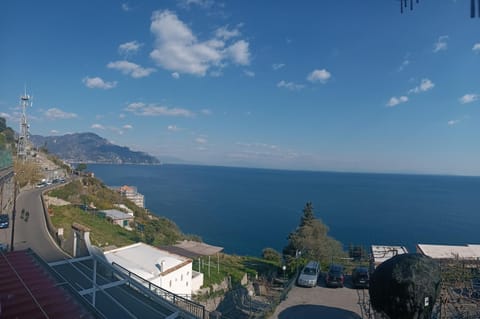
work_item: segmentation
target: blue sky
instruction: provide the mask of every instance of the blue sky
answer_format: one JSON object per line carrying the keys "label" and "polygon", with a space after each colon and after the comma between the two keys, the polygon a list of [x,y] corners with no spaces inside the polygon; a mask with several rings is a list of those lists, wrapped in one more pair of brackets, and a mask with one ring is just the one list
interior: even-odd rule
{"label": "blue sky", "polygon": [[366,1],[349,0],[295,1],[225,1],[209,0],[121,1],[19,1],[0,2],[0,112],[12,127],[18,129],[20,96],[25,85],[34,98],[28,113],[31,134],[60,135],[76,132],[94,132],[114,143],[147,152],[160,158],[176,157],[190,162],[219,165],[318,170],[480,175],[480,77],[480,18],[471,19],[468,0],[423,0],[401,15],[398,0]]}

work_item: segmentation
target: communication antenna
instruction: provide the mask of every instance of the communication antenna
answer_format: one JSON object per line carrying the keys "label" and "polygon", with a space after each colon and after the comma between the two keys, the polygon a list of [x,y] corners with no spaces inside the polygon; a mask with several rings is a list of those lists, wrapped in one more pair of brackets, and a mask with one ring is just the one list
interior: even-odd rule
{"label": "communication antenna", "polygon": [[27,150],[29,143],[28,144],[29,138],[29,125],[27,119],[26,110],[28,106],[32,106],[32,96],[28,95],[26,89],[25,85],[24,94],[20,98],[20,100],[22,111],[20,122],[20,132],[17,147],[17,156],[22,159],[25,159],[27,155]]}

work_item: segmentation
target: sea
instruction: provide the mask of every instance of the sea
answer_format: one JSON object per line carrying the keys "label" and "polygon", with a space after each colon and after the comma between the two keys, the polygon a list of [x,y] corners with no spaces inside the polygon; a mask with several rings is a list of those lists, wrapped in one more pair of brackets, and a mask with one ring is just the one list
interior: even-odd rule
{"label": "sea", "polygon": [[134,185],[145,196],[145,206],[153,214],[165,217],[175,222],[184,233],[198,235],[208,244],[224,247],[226,253],[241,255],[260,256],[263,249],[268,247],[281,251],[287,242],[287,237],[299,224],[303,208],[308,201],[313,203],[315,215],[329,227],[329,235],[340,241],[346,249],[351,245],[361,245],[367,248],[372,244],[406,246],[411,252],[415,251],[416,244],[480,244],[480,177],[325,172],[281,170],[170,164],[153,166],[137,165],[88,164],[88,169],[109,186]]}

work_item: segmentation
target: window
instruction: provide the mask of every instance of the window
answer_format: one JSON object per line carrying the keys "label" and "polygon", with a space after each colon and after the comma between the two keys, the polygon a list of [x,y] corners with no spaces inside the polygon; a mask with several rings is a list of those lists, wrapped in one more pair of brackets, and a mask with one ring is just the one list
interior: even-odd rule
{"label": "window", "polygon": [[181,281],[183,281],[183,274],[181,274]]}
{"label": "window", "polygon": [[172,286],[172,280],[170,280],[169,285],[171,288]]}

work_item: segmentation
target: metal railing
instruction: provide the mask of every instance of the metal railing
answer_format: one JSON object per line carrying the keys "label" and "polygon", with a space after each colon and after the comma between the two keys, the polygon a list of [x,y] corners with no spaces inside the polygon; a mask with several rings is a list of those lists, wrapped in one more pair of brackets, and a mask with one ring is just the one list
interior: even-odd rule
{"label": "metal railing", "polygon": [[206,319],[208,318],[208,313],[204,306],[197,303],[191,300],[181,296],[173,293],[158,286],[134,273],[114,262],[112,262],[112,266],[118,271],[122,273],[123,275],[129,279],[129,282],[136,282],[156,295],[173,305],[177,308],[186,312],[193,317],[197,318]]}

